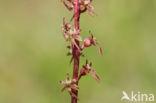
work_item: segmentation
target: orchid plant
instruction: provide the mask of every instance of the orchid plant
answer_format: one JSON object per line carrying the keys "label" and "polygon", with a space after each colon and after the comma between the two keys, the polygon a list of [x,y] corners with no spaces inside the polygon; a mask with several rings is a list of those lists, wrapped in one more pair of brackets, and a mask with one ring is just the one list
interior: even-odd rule
{"label": "orchid plant", "polygon": [[[66,76],[66,81],[60,81],[60,84],[64,85],[62,92],[66,90],[67,91],[68,91],[71,97],[71,103],[77,103],[78,99],[79,101],[78,94],[79,89],[78,84],[81,78],[81,77],[85,76],[90,73],[97,82],[101,81],[96,73],[95,69],[92,68],[92,62],[88,62],[88,60],[86,60],[85,66],[84,64],[80,70],[80,74],[79,71],[79,64],[80,56],[84,57],[83,50],[93,45],[98,47],[98,51],[100,55],[102,54],[102,50],[99,44],[96,39],[90,31],[89,32],[90,36],[87,38],[84,39],[84,41],[80,35],[81,31],[81,30],[79,26],[80,18],[80,16],[81,14],[86,12],[87,11],[92,17],[95,13],[95,15],[97,14],[93,11],[94,9],[94,8],[91,4],[93,0],[62,0],[63,3],[68,10],[71,11],[73,10],[74,12],[73,16],[69,22],[66,22],[64,17],[63,19],[62,30],[62,31],[64,39],[65,37],[66,42],[71,42],[69,43],[71,44],[66,47],[70,50],[69,51],[67,54],[67,56],[72,56],[70,62],[70,63],[74,62],[73,69],[73,76],[71,79],[68,73]],[[71,22],[74,18],[74,24],[75,25],[71,24]]]}

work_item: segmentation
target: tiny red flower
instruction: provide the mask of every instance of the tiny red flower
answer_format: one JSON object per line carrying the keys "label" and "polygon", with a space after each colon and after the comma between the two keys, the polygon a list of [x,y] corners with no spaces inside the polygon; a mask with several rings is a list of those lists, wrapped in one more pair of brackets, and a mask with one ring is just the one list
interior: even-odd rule
{"label": "tiny red flower", "polygon": [[62,30],[63,34],[64,37],[67,42],[70,41],[71,41],[72,45],[72,46],[76,46],[78,49],[79,51],[80,49],[75,40],[82,41],[82,39],[80,35],[76,35],[80,33],[80,30],[76,30],[76,29],[72,24],[68,23],[65,22],[65,17],[63,20]]}
{"label": "tiny red flower", "polygon": [[64,92],[66,89],[68,91],[71,96],[77,99],[80,99],[71,91],[74,90],[78,91],[79,89],[79,88],[75,83],[78,81],[74,79],[71,79],[68,73],[66,76],[66,81],[60,81],[60,84],[64,85],[64,86],[61,91]]}
{"label": "tiny red flower", "polygon": [[95,14],[96,14],[93,10],[95,9],[93,8],[95,7],[91,6],[92,0],[79,0],[80,6],[80,13],[82,13],[88,10],[88,12],[92,17],[94,13]]}
{"label": "tiny red flower", "polygon": [[81,50],[82,50],[86,47],[91,47],[89,46],[93,45],[98,47],[98,51],[100,55],[102,54],[102,50],[96,39],[91,33],[92,32],[88,32],[92,35],[90,37],[86,38],[83,42],[82,47],[81,45]]}
{"label": "tiny red flower", "polygon": [[95,80],[98,82],[100,81],[100,79],[96,73],[97,72],[93,69],[92,68],[92,62],[88,63],[88,60],[86,60],[86,64],[84,65],[80,71],[79,79],[83,76],[88,75],[86,74],[91,73]]}

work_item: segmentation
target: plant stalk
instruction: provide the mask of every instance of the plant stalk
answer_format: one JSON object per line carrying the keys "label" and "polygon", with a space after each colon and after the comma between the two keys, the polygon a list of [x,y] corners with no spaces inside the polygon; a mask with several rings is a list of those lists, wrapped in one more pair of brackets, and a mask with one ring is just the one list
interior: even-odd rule
{"label": "plant stalk", "polygon": [[[73,74],[73,79],[77,79],[76,80],[78,79],[79,65],[80,56],[80,52],[76,46],[74,46],[73,54],[74,58]],[[74,19],[75,27],[78,32],[79,29],[79,21],[80,17],[79,6],[79,0],[74,0]],[[77,103],[77,99],[73,97],[71,97],[71,103]],[[72,91],[78,98],[78,91],[72,90]],[[79,41],[77,40],[75,40],[78,46],[79,46]],[[78,86],[78,81],[76,83]],[[76,34],[79,35],[81,34]]]}

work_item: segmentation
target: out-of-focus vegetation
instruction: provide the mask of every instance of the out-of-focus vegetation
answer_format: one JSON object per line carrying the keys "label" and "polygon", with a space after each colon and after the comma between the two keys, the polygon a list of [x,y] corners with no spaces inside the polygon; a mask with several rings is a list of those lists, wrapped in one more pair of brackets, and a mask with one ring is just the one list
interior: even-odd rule
{"label": "out-of-focus vegetation", "polygon": [[[60,91],[62,87],[59,83],[59,80],[64,80],[66,73],[72,74],[72,65],[69,65],[70,57],[66,57],[67,50],[66,48],[67,44],[62,36],[61,31],[62,18],[66,16],[69,21],[73,13],[68,12],[60,1],[62,0],[0,0],[0,103],[70,103],[70,97],[67,92],[61,93]],[[80,82],[79,103],[121,103],[120,99],[122,95],[123,90],[130,92],[131,91],[139,91],[145,93],[156,93],[156,0],[94,0],[93,4],[95,7],[95,11],[99,16],[90,17],[87,13],[81,15],[81,27],[82,31],[81,35],[84,37],[88,37],[89,35],[88,31],[91,30],[103,48],[103,56],[99,56],[96,47],[85,49],[85,53],[88,52],[85,58],[81,58],[81,65],[83,65],[86,58],[93,61],[93,66],[101,78],[101,82],[97,83],[90,75],[83,78]]]}

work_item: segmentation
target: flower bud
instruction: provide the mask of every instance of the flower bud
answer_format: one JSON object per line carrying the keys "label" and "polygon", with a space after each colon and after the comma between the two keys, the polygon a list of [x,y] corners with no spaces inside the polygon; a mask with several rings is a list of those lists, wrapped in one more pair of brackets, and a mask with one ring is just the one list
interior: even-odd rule
{"label": "flower bud", "polygon": [[90,39],[88,38],[84,40],[84,47],[88,47],[92,45],[92,43]]}

